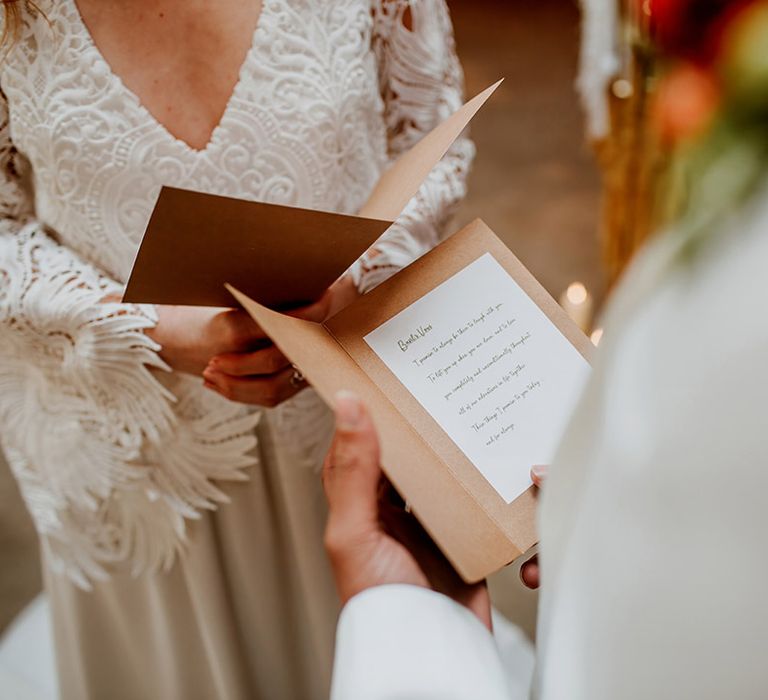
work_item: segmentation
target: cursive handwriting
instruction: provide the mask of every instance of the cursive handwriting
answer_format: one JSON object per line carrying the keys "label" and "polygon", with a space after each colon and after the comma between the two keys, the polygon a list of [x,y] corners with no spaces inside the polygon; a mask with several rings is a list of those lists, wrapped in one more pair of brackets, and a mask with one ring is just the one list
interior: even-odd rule
{"label": "cursive handwriting", "polygon": [[406,338],[398,340],[398,346],[402,352],[406,352],[412,344],[423,338],[434,329],[431,324],[424,326],[420,326]]}

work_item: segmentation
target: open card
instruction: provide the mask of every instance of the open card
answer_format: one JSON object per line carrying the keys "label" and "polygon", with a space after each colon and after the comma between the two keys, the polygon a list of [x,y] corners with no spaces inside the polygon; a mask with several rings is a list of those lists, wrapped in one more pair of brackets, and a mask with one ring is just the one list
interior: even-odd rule
{"label": "open card", "polygon": [[291,308],[314,301],[364,253],[389,227],[416,193],[432,169],[499,85],[500,81],[469,101],[396,161],[383,175],[358,216],[345,215],[242,200],[168,187],[162,189],[146,230],[123,296],[123,302],[215,306],[231,306],[232,299],[223,286],[228,282],[261,303],[273,308]]}
{"label": "open card", "polygon": [[419,520],[465,580],[476,581],[511,562],[536,543],[535,519],[536,497],[528,474],[532,465],[549,463],[587,376],[591,343],[527,270],[483,222],[479,219],[323,324],[301,320],[268,309],[233,287],[228,288],[329,404],[338,390],[350,389],[369,405],[382,441],[382,468],[404,499],[408,501]]}

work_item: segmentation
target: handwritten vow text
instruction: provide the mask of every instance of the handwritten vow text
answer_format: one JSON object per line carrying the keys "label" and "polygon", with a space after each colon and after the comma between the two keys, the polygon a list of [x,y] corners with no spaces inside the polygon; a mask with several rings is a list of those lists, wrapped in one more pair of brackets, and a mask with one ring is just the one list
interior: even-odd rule
{"label": "handwritten vow text", "polygon": [[589,366],[559,330],[490,254],[486,254],[368,335],[365,340],[496,489],[509,502],[530,486],[529,469],[535,463],[548,463]]}

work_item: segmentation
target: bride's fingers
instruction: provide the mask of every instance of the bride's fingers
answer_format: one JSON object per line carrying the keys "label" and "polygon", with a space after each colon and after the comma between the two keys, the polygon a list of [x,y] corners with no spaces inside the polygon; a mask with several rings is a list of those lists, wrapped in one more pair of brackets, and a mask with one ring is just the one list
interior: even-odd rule
{"label": "bride's fingers", "polygon": [[311,305],[290,311],[287,315],[293,316],[301,319],[320,323],[327,318],[328,312],[329,304],[325,297]]}
{"label": "bride's fingers", "polygon": [[265,407],[274,407],[290,398],[307,386],[306,382],[295,381],[295,371],[291,366],[284,370],[268,377],[238,377],[207,369],[205,375],[205,386],[234,402]]}
{"label": "bride's fingers", "polygon": [[308,306],[290,311],[289,315],[320,323],[340,311],[359,297],[360,293],[350,275],[345,275],[330,286],[319,300]]}
{"label": "bride's fingers", "polygon": [[256,341],[263,341],[268,337],[254,320],[243,309],[228,309],[222,311],[214,316],[209,329],[213,337],[218,338],[226,349],[246,349]]}
{"label": "bride's fingers", "polygon": [[203,375],[205,377],[208,371],[215,371],[234,376],[267,375],[277,374],[291,365],[289,361],[276,346],[270,346],[263,349],[247,353],[230,353],[222,354],[212,358]]}

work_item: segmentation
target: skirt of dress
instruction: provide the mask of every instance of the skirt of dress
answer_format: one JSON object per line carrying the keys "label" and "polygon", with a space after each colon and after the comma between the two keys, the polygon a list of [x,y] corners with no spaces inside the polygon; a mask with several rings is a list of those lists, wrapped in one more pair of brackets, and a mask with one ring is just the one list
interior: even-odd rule
{"label": "skirt of dress", "polygon": [[[87,593],[45,567],[45,585],[50,598],[61,700],[320,700],[328,697],[338,601],[321,542],[326,513],[318,468],[321,445],[316,445],[310,460],[290,443],[290,425],[278,411],[266,411],[258,427],[260,464],[250,470],[250,481],[222,485],[232,502],[190,524],[188,547],[169,572],[138,577],[118,575]],[[330,415],[317,420],[316,410],[312,428],[326,439],[330,434]]]}

